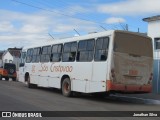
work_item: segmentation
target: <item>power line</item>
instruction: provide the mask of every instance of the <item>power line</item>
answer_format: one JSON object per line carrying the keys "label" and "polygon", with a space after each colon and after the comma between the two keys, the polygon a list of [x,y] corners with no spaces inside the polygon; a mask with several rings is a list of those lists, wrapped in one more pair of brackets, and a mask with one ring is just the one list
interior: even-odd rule
{"label": "power line", "polygon": [[33,5],[26,3],[15,0],[11,0],[14,2],[26,5],[27,6],[34,7],[32,8],[40,9],[46,11],[51,12],[62,15],[68,17],[76,19],[85,21],[90,22],[96,24],[100,24],[100,23],[89,20],[81,18],[79,18],[69,15],[64,14],[56,11],[47,9]]}
{"label": "power line", "polygon": [[[84,21],[96,24],[100,26],[102,28],[101,24],[106,24],[105,22],[101,22],[101,23],[93,21],[86,19],[80,18],[70,15],[69,15],[55,11],[56,10],[52,10],[41,7],[35,5],[29,4],[25,2],[21,2],[17,0],[11,0],[14,2],[22,4],[33,8],[39,9],[45,11],[51,12],[57,14],[68,17],[75,19]],[[116,25],[111,25],[107,24],[107,28],[108,27],[111,26],[113,26],[109,28],[113,29],[118,29],[118,26]],[[44,3],[43,3],[39,1],[40,2],[36,2],[39,3],[41,5],[40,3],[44,4],[49,7],[50,4]],[[123,27],[121,26],[123,25],[119,24],[120,27]],[[131,26],[133,27],[133,25],[128,25]],[[76,11],[73,9],[72,9],[72,10]],[[103,29],[105,30],[104,27]],[[51,5],[50,7],[52,7]],[[65,8],[64,6],[63,8]]]}

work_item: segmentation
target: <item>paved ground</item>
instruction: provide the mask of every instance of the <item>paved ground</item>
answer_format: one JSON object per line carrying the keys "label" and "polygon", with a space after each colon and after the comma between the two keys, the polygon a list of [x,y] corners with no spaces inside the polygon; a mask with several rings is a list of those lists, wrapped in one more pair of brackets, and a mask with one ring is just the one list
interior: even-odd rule
{"label": "paved ground", "polygon": [[[42,88],[32,89],[27,88],[25,84],[18,82],[8,81],[10,82],[4,81],[0,81],[0,111],[160,111],[160,95],[154,95],[150,94],[146,95],[142,95],[138,94],[138,95],[133,94],[129,95],[125,94],[119,94],[113,95],[109,97],[101,99],[92,97],[92,96],[87,95],[83,95],[71,98],[69,98],[62,96],[60,91],[56,89],[46,89]],[[99,118],[92,118],[68,117],[64,119],[73,119],[75,120],[84,119],[88,120],[93,119],[97,119],[99,120]],[[119,120],[120,118],[115,117],[113,118],[109,118],[115,120]],[[106,118],[101,117],[101,119],[107,120],[106,119]],[[151,118],[144,118],[147,120],[150,120]],[[53,118],[56,119],[63,119],[65,118]],[[152,119],[156,119],[158,120],[158,118],[153,118]],[[134,119],[138,119],[139,118],[134,118]],[[124,118],[122,119],[126,119],[128,118]],[[133,120],[133,118],[129,119]]]}

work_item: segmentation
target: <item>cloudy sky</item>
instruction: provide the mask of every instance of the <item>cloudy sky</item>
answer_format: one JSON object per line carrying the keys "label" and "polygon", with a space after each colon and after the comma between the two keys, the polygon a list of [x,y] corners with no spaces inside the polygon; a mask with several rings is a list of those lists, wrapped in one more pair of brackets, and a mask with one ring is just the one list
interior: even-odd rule
{"label": "cloudy sky", "polygon": [[107,30],[114,29],[123,29],[127,23],[130,31],[138,31],[139,27],[140,32],[147,32],[147,24],[141,20],[146,17],[154,16],[155,15],[159,15],[160,11],[160,0],[0,0],[0,50],[4,50],[10,47],[20,47],[47,42],[53,39],[48,34],[52,35],[55,39],[60,38],[69,37],[73,36],[77,34],[74,29],[78,31],[82,35],[87,34],[90,32],[97,32],[104,31],[103,27]]}

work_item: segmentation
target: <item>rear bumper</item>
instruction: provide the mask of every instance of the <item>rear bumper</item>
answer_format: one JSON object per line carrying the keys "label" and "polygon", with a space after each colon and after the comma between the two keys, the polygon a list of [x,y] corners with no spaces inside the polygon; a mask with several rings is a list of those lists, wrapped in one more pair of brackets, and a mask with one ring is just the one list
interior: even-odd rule
{"label": "rear bumper", "polygon": [[111,91],[124,92],[135,93],[133,92],[146,93],[150,93],[152,90],[152,86],[150,85],[130,85],[118,84],[112,83],[112,81],[111,80],[107,80],[106,85],[107,83],[106,87],[107,91]]}
{"label": "rear bumper", "polygon": [[0,74],[2,77],[7,77],[9,75],[4,74]]}
{"label": "rear bumper", "polygon": [[12,78],[16,78],[16,76],[14,75],[9,75],[6,77]]}

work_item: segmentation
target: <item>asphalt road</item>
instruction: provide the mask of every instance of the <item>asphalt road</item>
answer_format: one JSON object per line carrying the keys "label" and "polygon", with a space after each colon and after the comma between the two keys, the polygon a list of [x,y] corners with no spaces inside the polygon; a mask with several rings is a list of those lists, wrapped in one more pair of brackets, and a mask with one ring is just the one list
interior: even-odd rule
{"label": "asphalt road", "polygon": [[[156,100],[156,102],[147,102],[143,99],[139,99],[131,97],[124,97],[124,95],[120,96],[119,95],[115,95],[105,98],[95,98],[89,95],[82,95],[70,98],[65,97],[61,94],[60,90],[54,89],[47,89],[43,88],[29,89],[25,84],[20,82],[6,81],[0,80],[0,111],[160,111],[160,101]],[[68,117],[64,119],[66,119],[76,120],[83,119],[90,120],[91,118],[87,117],[83,118],[79,117]],[[121,119],[117,117],[112,118],[109,119],[117,120]],[[155,117],[155,118],[151,118],[157,120],[160,119]],[[107,120],[106,119],[106,118],[101,117],[101,119]],[[63,119],[58,117],[56,118],[53,119]],[[99,120],[99,118],[94,118],[92,117],[92,119],[97,119]],[[150,119],[152,119],[150,118],[145,118],[145,120]],[[123,120],[127,118],[122,118]],[[138,119],[139,118],[134,118],[134,119]],[[133,120],[133,118],[129,119]]]}

